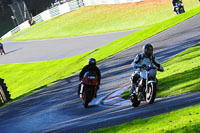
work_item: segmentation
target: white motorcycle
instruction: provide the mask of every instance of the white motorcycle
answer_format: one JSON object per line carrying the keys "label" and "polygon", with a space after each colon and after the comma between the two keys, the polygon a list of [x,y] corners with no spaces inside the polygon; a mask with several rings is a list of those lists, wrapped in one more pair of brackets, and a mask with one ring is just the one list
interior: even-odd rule
{"label": "white motorcycle", "polygon": [[132,106],[135,107],[139,106],[139,105],[141,101],[145,101],[150,104],[154,103],[154,102],[156,95],[156,90],[157,80],[155,76],[153,75],[156,75],[156,67],[151,65],[150,66],[144,67],[143,68],[144,70],[140,72],[140,77],[138,81],[136,82],[135,86],[135,90],[132,95],[131,93],[130,100],[132,102]]}

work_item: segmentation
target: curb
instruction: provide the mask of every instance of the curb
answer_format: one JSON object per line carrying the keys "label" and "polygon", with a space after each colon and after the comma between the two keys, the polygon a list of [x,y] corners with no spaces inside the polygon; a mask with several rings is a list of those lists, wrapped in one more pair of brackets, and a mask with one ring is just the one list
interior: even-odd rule
{"label": "curb", "polygon": [[105,105],[113,106],[118,105],[122,105],[130,103],[129,102],[129,100],[126,100],[121,97],[121,94],[130,87],[130,84],[127,85],[123,87],[117,91],[109,95],[105,98],[103,99],[102,104]]}
{"label": "curb", "polygon": [[[117,91],[112,93],[105,96],[103,97],[105,98],[101,98],[101,104],[109,106],[116,106],[130,104],[130,100],[129,99],[127,100],[122,98],[121,95],[122,93],[130,87],[130,84],[128,84]],[[159,102],[160,101],[169,99],[177,97],[188,94],[186,93],[183,94],[172,96],[160,98],[156,98],[155,101],[155,102]],[[147,102],[145,101],[140,102],[143,104],[144,104]]]}

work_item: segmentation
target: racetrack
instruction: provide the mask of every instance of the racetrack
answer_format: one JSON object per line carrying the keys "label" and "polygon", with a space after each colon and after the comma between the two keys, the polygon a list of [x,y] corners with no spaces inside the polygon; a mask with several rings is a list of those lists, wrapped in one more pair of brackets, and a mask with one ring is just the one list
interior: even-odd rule
{"label": "racetrack", "polygon": [[[76,88],[78,83],[78,75],[76,74],[68,78],[59,81],[53,85],[33,94],[23,98],[20,100],[5,107],[0,109],[0,126],[1,132],[74,132],[86,132],[90,130],[94,130],[100,128],[107,127],[140,118],[144,118],[156,115],[162,113],[192,105],[200,104],[200,92],[191,93],[167,100],[160,101],[152,105],[144,105],[137,108],[132,108],[130,104],[121,106],[105,106],[99,103],[98,100],[94,101],[89,109],[84,109],[80,99],[76,94]],[[196,44],[200,41],[200,14],[199,14],[179,24],[152,37],[132,47],[98,63],[98,65],[102,72],[102,84],[98,94],[98,99],[118,89],[128,83],[131,72],[131,68],[130,64],[137,53],[141,52],[143,44],[152,43],[155,49],[155,54],[161,62],[165,61],[180,52]]]}
{"label": "racetrack", "polygon": [[141,29],[134,29],[136,30],[120,31],[122,32],[107,33],[95,35],[91,35],[76,37],[60,38],[56,39],[42,40],[31,41],[13,42],[8,41],[4,43],[3,42],[5,51],[7,54],[3,56],[0,56],[0,64],[10,64],[19,63],[34,62],[52,60],[61,59],[65,58],[82,54],[95,49],[99,47],[103,46],[119,38],[123,37],[139,30]]}

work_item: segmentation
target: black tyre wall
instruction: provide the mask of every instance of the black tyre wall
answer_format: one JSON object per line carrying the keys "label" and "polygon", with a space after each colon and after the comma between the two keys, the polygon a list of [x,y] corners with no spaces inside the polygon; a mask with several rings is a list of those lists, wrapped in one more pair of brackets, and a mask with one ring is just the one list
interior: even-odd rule
{"label": "black tyre wall", "polygon": [[5,83],[4,84],[4,79],[0,78],[0,85],[3,90],[4,94],[6,98],[6,99],[5,103],[6,102],[8,101],[12,99],[10,97],[11,95],[9,93],[9,92]]}

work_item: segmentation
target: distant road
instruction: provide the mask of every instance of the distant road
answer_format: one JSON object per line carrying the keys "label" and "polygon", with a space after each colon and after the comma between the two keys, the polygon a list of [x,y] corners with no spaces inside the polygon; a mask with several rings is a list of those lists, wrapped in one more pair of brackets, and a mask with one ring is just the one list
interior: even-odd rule
{"label": "distant road", "polygon": [[130,34],[139,30],[141,29],[137,29],[135,30],[121,31],[119,32],[107,33],[95,35],[90,35],[74,37],[61,38],[57,39],[49,39],[33,41],[12,42],[6,42],[2,44],[4,44],[4,48],[5,50],[8,54],[4,56],[0,56],[0,64],[11,64],[15,63],[34,62],[52,60],[61,59],[73,56],[79,55],[105,45],[115,40]]}

